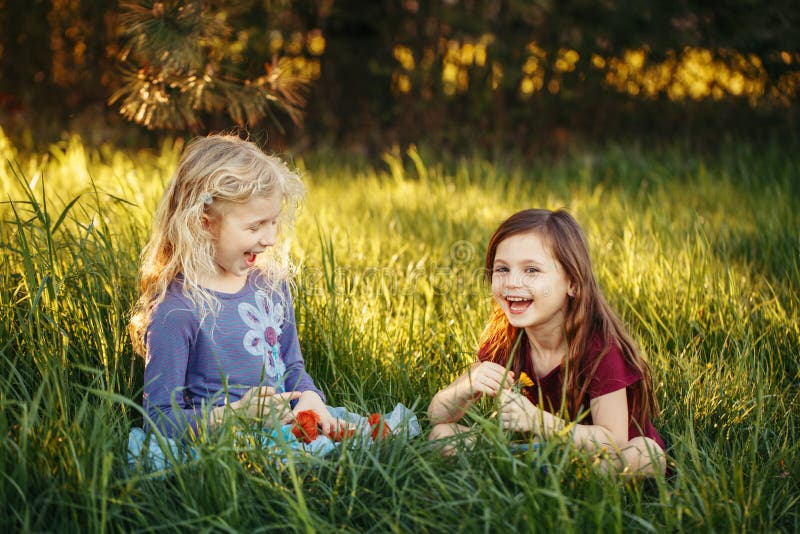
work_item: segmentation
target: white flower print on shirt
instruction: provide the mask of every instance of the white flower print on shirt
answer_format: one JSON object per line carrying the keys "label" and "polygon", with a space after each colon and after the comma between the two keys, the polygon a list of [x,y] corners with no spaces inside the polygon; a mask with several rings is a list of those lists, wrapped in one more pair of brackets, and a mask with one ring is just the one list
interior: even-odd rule
{"label": "white flower print on shirt", "polygon": [[255,306],[249,303],[239,303],[238,308],[239,315],[246,325],[251,328],[245,335],[243,342],[244,348],[251,354],[262,357],[266,376],[275,384],[276,388],[280,388],[286,369],[284,362],[280,357],[280,345],[277,338],[282,333],[283,313],[283,307],[280,303],[272,301],[264,291],[255,291]]}

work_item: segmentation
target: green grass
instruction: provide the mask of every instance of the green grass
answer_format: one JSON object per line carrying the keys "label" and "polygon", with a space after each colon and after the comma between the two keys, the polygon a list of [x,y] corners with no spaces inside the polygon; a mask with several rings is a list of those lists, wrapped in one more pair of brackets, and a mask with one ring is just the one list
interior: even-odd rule
{"label": "green grass", "polygon": [[656,424],[669,443],[675,479],[629,482],[598,475],[580,453],[550,442],[539,454],[512,454],[490,419],[474,451],[454,459],[441,459],[423,438],[392,440],[367,450],[345,450],[325,458],[277,462],[271,453],[222,434],[201,444],[201,457],[165,475],[128,471],[125,452],[130,425],[141,423],[142,360],[132,357],[125,325],[136,291],[136,265],[156,203],[178,157],[180,143],[167,143],[157,152],[123,153],[107,147],[92,150],[73,138],[43,154],[21,154],[0,134],[1,181],[8,196],[0,206],[0,363],[0,520],[13,530],[120,531],[136,530],[465,531],[800,531],[800,362],[800,214],[800,165],[795,147],[722,143],[717,153],[699,154],[682,145],[650,150],[628,145],[577,149],[557,161],[525,161],[512,156],[441,161],[424,150],[388,155],[379,166],[317,153],[294,159],[304,171],[310,194],[298,218],[293,252],[300,269],[296,290],[296,310],[306,366],[334,403],[362,413],[390,410],[396,401],[414,407],[425,429],[424,410],[432,395],[470,364],[491,302],[479,274],[490,233],[501,220],[521,207],[568,207],[587,231],[600,284],[650,359],[663,416]]}

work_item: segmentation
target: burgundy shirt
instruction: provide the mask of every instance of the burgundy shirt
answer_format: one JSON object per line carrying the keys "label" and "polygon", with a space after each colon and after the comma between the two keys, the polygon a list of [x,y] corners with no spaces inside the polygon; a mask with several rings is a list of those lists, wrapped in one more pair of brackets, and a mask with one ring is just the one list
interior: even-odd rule
{"label": "burgundy shirt", "polygon": [[[590,384],[585,398],[581,400],[582,410],[588,410],[590,400],[626,387],[629,411],[632,404],[632,391],[630,387],[643,378],[637,369],[627,364],[618,345],[613,342],[609,350],[600,362]],[[563,364],[558,366],[545,376],[538,379],[530,368],[530,358],[526,357],[526,372],[534,382],[534,386],[527,389],[527,397],[538,406],[540,393],[544,404],[542,408],[552,413],[556,413],[561,409],[563,377]],[[629,439],[643,435],[654,440],[664,449],[664,442],[649,419],[640,423],[641,431],[629,415]],[[588,354],[583,358],[580,372],[589,375],[604,347],[601,336],[594,336],[589,344]],[[580,422],[584,424],[592,424],[591,412],[588,412]],[[526,342],[526,347],[529,352],[529,346]]]}

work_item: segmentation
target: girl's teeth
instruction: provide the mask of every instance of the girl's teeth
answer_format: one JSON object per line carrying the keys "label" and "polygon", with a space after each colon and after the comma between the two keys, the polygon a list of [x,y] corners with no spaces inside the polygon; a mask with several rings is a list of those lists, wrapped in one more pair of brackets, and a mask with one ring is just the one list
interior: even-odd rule
{"label": "girl's teeth", "polygon": [[507,299],[509,304],[509,308],[512,313],[520,313],[528,309],[531,304],[531,299]]}

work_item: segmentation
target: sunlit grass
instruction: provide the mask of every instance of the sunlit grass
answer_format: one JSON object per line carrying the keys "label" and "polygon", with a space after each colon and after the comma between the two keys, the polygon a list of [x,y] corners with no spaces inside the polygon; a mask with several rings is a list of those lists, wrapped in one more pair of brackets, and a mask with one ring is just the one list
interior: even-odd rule
{"label": "sunlit grass", "polygon": [[421,419],[430,396],[472,362],[478,336],[489,311],[488,293],[480,278],[483,251],[493,228],[504,218],[524,206],[568,207],[587,230],[600,283],[650,359],[663,416],[657,425],[667,439],[676,476],[672,481],[622,482],[595,474],[581,455],[552,443],[536,454],[512,455],[490,421],[473,454],[441,460],[421,437],[284,465],[259,448],[238,448],[228,435],[201,444],[202,456],[165,476],[127,471],[125,451],[129,426],[140,423],[142,361],[132,358],[125,326],[136,288],[136,264],[158,198],[179,154],[181,143],[165,143],[160,151],[125,152],[88,148],[75,138],[42,154],[20,154],[0,134],[3,191],[0,272],[0,456],[2,521],[14,530],[247,529],[440,531],[456,525],[465,530],[625,530],[799,530],[800,470],[798,436],[800,365],[800,216],[796,211],[800,166],[794,151],[776,144],[758,148],[725,142],[717,153],[698,154],[681,145],[648,151],[629,145],[579,149],[554,162],[469,158],[441,161],[423,149],[387,155],[378,166],[316,153],[293,159],[304,172],[310,193],[296,224],[293,253],[300,267],[295,293],[302,347],[310,370],[332,402],[365,413],[388,410],[398,401],[414,407]]}

